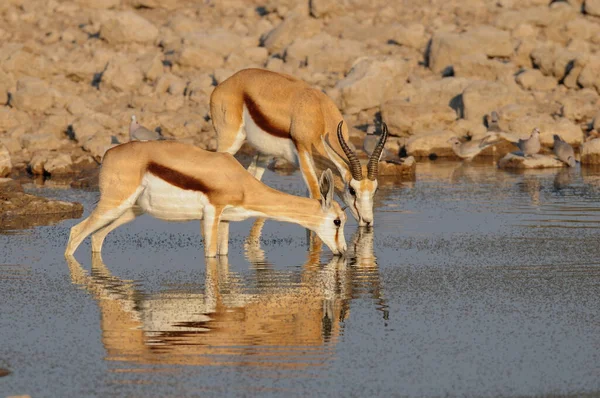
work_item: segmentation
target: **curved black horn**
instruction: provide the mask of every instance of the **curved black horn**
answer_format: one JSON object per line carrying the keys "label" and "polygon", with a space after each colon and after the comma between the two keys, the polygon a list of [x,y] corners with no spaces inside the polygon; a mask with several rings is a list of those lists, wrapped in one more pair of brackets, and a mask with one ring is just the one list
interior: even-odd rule
{"label": "curved black horn", "polygon": [[337,136],[341,147],[349,161],[350,169],[353,179],[359,181],[363,178],[362,175],[362,170],[360,162],[357,156],[348,145],[344,139],[342,132],[343,119],[338,125],[337,130]]}
{"label": "curved black horn", "polygon": [[387,124],[383,123],[382,135],[369,160],[367,168],[367,177],[369,180],[376,181],[378,174],[378,165],[380,157],[385,145],[388,135],[388,131]]}

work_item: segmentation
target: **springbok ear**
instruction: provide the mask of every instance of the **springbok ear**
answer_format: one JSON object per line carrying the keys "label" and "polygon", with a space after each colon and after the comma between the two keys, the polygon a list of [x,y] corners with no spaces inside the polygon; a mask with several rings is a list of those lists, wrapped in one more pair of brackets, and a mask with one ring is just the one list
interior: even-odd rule
{"label": "springbok ear", "polygon": [[334,164],[345,181],[349,181],[351,179],[351,175],[349,167],[347,163],[327,142],[325,136],[321,136],[322,143],[329,158]]}
{"label": "springbok ear", "polygon": [[328,209],[332,206],[334,193],[334,183],[332,170],[328,168],[325,172],[322,173],[319,183],[319,187],[322,198],[321,204],[323,209]]}

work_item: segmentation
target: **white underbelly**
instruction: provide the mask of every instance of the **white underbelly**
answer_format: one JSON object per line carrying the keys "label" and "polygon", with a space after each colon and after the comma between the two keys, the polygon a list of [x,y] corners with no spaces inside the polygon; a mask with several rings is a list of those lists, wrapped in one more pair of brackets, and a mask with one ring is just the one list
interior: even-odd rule
{"label": "white underbelly", "polygon": [[197,191],[181,189],[147,172],[143,177],[142,184],[144,188],[136,203],[144,212],[162,220],[173,221],[181,221],[198,220],[203,218],[203,214],[205,206],[210,206],[207,196],[201,192]]}
{"label": "white underbelly", "polygon": [[296,149],[291,139],[277,137],[270,134],[261,129],[254,121],[250,115],[245,105],[243,106],[243,123],[246,133],[246,138],[248,142],[260,152],[267,155],[275,156],[284,158],[289,162],[298,166],[298,158]]}

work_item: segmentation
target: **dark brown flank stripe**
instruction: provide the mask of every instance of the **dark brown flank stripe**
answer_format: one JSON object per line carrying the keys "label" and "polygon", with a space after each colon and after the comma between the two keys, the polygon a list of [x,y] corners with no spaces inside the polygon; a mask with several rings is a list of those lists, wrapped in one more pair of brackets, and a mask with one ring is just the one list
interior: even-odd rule
{"label": "dark brown flank stripe", "polygon": [[261,110],[259,106],[255,103],[251,97],[247,95],[244,95],[244,103],[248,110],[250,115],[255,123],[264,131],[274,136],[281,138],[290,138],[288,129],[284,128],[286,127],[277,126],[273,120],[268,118]]}
{"label": "dark brown flank stripe", "polygon": [[197,179],[180,172],[154,162],[150,162],[147,167],[147,171],[156,176],[169,183],[182,189],[202,192],[206,194],[210,192],[210,188]]}

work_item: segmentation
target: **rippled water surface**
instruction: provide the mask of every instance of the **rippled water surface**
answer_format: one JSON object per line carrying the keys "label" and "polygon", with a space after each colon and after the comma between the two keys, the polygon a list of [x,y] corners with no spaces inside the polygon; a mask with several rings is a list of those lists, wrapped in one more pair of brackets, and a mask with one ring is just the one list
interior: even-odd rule
{"label": "rippled water surface", "polygon": [[[305,230],[293,225],[267,221],[263,226],[251,220],[232,225],[229,259],[204,261],[198,222],[166,223],[144,216],[112,233],[105,242],[102,258],[90,256],[89,239],[76,252],[77,261],[66,263],[62,254],[73,219],[56,225],[0,235],[0,396],[26,394],[36,397],[75,396],[306,396],[449,396],[600,395],[600,171],[587,169],[531,171],[517,174],[498,170],[490,164],[419,163],[416,182],[383,182],[376,200],[374,232],[359,230],[352,219],[345,227],[351,253],[347,259],[334,259],[328,251],[308,242]],[[303,196],[306,191],[299,173],[285,176],[267,172],[264,181],[277,188]],[[88,215],[99,193],[95,192],[45,189],[44,194],[83,202]]]}

